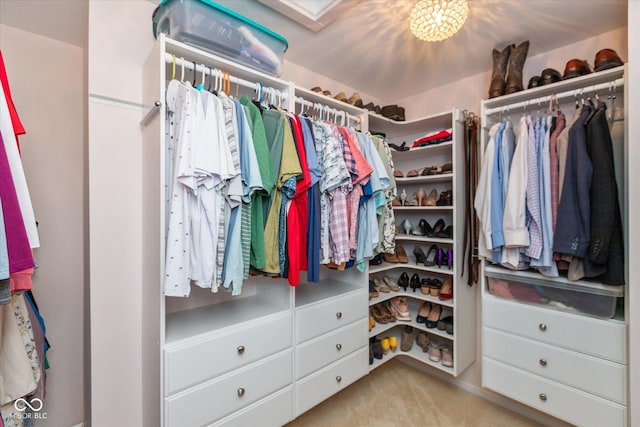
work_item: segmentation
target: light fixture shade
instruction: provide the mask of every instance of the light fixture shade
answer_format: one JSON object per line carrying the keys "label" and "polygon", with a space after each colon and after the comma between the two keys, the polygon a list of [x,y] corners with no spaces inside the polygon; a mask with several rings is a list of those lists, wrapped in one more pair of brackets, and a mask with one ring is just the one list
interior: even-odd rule
{"label": "light fixture shade", "polygon": [[443,40],[452,36],[459,31],[462,26],[465,22],[468,14],[468,5],[466,0],[420,0],[413,8],[410,15],[410,31],[418,38],[425,41],[438,41]]}

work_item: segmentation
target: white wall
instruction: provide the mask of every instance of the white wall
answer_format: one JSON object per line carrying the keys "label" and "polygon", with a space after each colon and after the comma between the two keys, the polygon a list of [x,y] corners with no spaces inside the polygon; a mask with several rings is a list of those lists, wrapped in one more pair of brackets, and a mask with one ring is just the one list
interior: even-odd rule
{"label": "white wall", "polygon": [[[334,98],[340,92],[344,92],[348,98],[357,90],[343,83],[322,75],[317,74],[305,67],[289,61],[285,60],[283,70],[282,79],[294,82],[297,86],[309,89],[317,86],[325,90],[329,90]],[[358,91],[359,94],[363,100],[363,105],[372,102],[381,106],[385,105],[382,100],[369,93]]]}
{"label": "white wall", "polygon": [[33,291],[47,327],[46,334],[52,346],[47,356],[51,366],[47,372],[44,408],[48,419],[38,421],[38,426],[69,426],[83,421],[85,399],[84,376],[85,365],[83,350],[86,325],[84,321],[85,274],[84,257],[88,237],[84,232],[85,191],[84,164],[85,144],[84,140],[85,124],[84,80],[85,76],[84,53],[81,48],[0,24],[0,44],[8,73],[13,99],[28,134],[20,137],[22,159],[39,228],[41,247],[35,250],[35,257],[39,267],[34,274]]}
{"label": "white wall", "polygon": [[[488,64],[488,71],[432,90],[416,94],[393,102],[405,107],[407,120],[433,114],[448,110],[454,107],[480,113],[480,100],[488,98],[488,90],[491,78],[491,52],[487,52]],[[628,58],[627,51],[627,28],[623,27],[558,49],[534,56],[526,59],[523,71],[523,82],[525,89],[530,78],[535,75],[539,75],[544,68],[553,68],[563,74],[567,61],[573,58],[585,59],[593,66],[595,53],[603,48],[613,48],[626,63]],[[522,41],[513,41],[517,43]]]}

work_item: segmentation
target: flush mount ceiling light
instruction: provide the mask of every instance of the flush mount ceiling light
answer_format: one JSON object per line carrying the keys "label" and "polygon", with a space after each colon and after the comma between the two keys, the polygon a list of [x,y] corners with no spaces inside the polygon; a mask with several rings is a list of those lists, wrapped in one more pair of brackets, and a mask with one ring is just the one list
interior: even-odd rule
{"label": "flush mount ceiling light", "polygon": [[466,0],[420,0],[413,8],[410,15],[410,31],[418,38],[425,41],[438,41],[446,39],[458,32],[465,22],[468,14],[468,5]]}

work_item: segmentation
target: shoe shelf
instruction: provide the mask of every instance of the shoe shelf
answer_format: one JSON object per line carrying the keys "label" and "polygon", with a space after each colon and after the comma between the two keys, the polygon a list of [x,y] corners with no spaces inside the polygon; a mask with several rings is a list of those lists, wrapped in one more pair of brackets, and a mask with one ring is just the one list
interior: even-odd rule
{"label": "shoe shelf", "polygon": [[[432,157],[433,157],[450,152],[453,144],[452,141],[448,141],[423,147],[412,148],[405,151],[392,150],[394,163],[407,159],[424,158],[426,162]],[[423,166],[439,166],[439,164],[426,164]],[[411,143],[408,140],[407,143]]]}
{"label": "shoe shelf", "polygon": [[[383,354],[381,359],[374,358],[373,364],[370,364],[369,370],[371,371],[395,357],[403,356],[412,358],[422,363],[447,373],[451,375],[455,375],[454,368],[442,365],[440,361],[436,362],[429,359],[428,352],[423,351],[421,347],[417,345],[415,333],[412,339],[412,347],[407,351],[401,351],[402,333],[402,328],[408,322],[399,322],[399,324],[394,324],[389,328],[374,333],[376,328],[371,330],[371,338],[376,337],[382,339],[391,336],[395,336],[398,342],[398,346],[395,352],[389,350],[387,354]],[[422,332],[426,332],[431,333],[431,329],[428,330],[418,329]],[[442,338],[447,338],[451,341],[451,337],[442,336]],[[455,365],[455,353],[454,355],[454,367]]]}
{"label": "shoe shelf", "polygon": [[413,177],[396,177],[395,180],[397,184],[401,184],[408,185],[413,184],[428,183],[447,182],[452,180],[454,174],[448,173],[444,174],[440,174],[428,175]]}
{"label": "shoe shelf", "polygon": [[398,348],[395,353],[390,351],[380,359],[374,359],[373,364],[369,366],[371,371],[397,356],[403,356],[412,358],[434,368],[445,372],[451,375],[454,375],[454,368],[445,366],[438,362],[431,361],[428,357],[428,352],[423,352],[421,348],[414,344],[411,350],[404,352]]}
{"label": "shoe shelf", "polygon": [[453,119],[453,112],[450,110],[444,112],[438,113],[428,116],[415,119],[400,121],[392,120],[380,114],[368,111],[369,117],[369,128],[371,131],[384,132],[390,134],[389,130],[402,133],[406,135],[411,134],[420,134],[424,132],[426,123],[434,128],[429,130],[442,129],[446,129],[451,127],[451,123]]}
{"label": "shoe shelf", "polygon": [[393,263],[383,262],[379,265],[374,266],[370,266],[369,271],[370,274],[374,274],[379,273],[385,271],[396,269],[408,269],[428,272],[437,274],[454,275],[455,273],[455,269],[442,268],[420,265],[417,264],[414,257],[412,255],[408,255],[409,263]]}
{"label": "shoe shelf", "polygon": [[[386,301],[397,296],[404,296],[419,300],[423,302],[429,302],[440,305],[444,307],[454,308],[453,299],[447,300],[440,300],[439,298],[432,296],[424,294],[420,291],[413,292],[400,290],[402,291],[396,292],[380,292],[378,297],[372,298],[369,301],[370,306]],[[415,307],[410,306],[410,310],[411,309],[417,313],[420,307],[419,305]]]}
{"label": "shoe shelf", "polygon": [[394,329],[395,327],[399,327],[410,326],[415,329],[425,333],[437,336],[441,338],[449,341],[453,341],[454,336],[446,333],[446,331],[439,330],[436,328],[426,328],[423,324],[415,322],[415,320],[410,321],[399,321],[383,324],[376,323],[375,327],[370,330],[369,334],[370,338],[377,336],[381,338],[385,336],[385,332]]}
{"label": "shoe shelf", "polygon": [[454,243],[453,239],[441,238],[435,237],[421,236],[402,234],[396,234],[396,241],[410,241],[424,243],[431,243],[450,244]]}
{"label": "shoe shelf", "polygon": [[393,207],[394,211],[406,212],[413,211],[418,211],[425,212],[432,211],[436,212],[447,211],[453,211],[453,206],[396,206]]}

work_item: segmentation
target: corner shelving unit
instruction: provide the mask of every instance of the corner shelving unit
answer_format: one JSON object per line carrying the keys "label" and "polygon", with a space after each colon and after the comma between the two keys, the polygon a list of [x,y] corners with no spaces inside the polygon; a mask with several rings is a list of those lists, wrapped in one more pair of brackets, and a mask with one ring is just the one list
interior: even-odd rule
{"label": "corner shelving unit", "polygon": [[[453,225],[453,238],[432,237],[401,234],[396,234],[396,244],[402,245],[410,259],[408,263],[384,263],[369,267],[369,277],[388,275],[396,281],[402,272],[412,275],[417,274],[422,278],[430,277],[444,279],[451,276],[453,283],[453,300],[441,300],[437,297],[422,294],[420,289],[386,293],[370,300],[369,307],[384,302],[396,296],[406,296],[412,319],[408,322],[400,321],[384,324],[376,323],[369,333],[370,337],[383,338],[394,334],[398,341],[398,349],[394,352],[388,352],[381,360],[375,359],[370,369],[374,369],[393,357],[400,356],[409,357],[453,376],[459,376],[476,358],[476,290],[465,283],[468,272],[462,270],[463,235],[465,210],[464,205],[465,196],[463,190],[465,171],[462,145],[464,124],[460,110],[454,109],[442,113],[410,121],[400,122],[393,121],[371,112],[368,117],[369,131],[384,133],[388,142],[400,145],[404,142],[409,146],[418,138],[439,130],[452,129],[453,136],[452,141],[401,151],[392,150],[394,167],[405,175],[411,169],[419,170],[431,166],[439,166],[448,162],[453,163],[453,172],[444,174],[395,178],[399,194],[404,188],[409,198],[422,186],[428,194],[433,188],[439,193],[450,189],[453,193],[451,206],[395,206],[394,212],[398,228],[404,219],[408,219],[415,227],[423,217],[432,225],[440,218],[444,219],[446,225]],[[429,329],[423,324],[415,322],[420,306],[425,302],[440,305],[442,311],[441,318],[448,314],[454,316],[454,330],[452,335],[435,328]],[[447,367],[438,362],[431,361],[426,353],[415,342],[415,331],[426,332],[430,339],[449,346],[453,351],[454,367]],[[417,265],[412,249],[418,244],[426,254],[432,244],[453,250],[454,261],[451,270],[446,267]],[[401,351],[402,328],[408,325],[414,329],[412,349],[407,352]]]}

